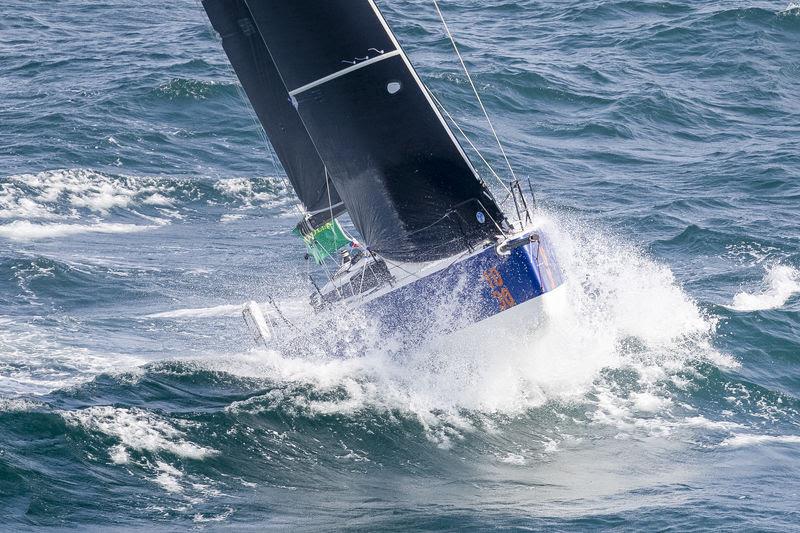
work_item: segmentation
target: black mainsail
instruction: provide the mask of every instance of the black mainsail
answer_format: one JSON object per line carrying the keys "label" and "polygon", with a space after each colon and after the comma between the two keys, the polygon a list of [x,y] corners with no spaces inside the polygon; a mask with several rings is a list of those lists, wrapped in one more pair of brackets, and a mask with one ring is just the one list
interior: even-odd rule
{"label": "black mainsail", "polygon": [[[247,47],[265,46],[259,49],[260,62],[275,67],[281,79],[280,90],[287,91],[307,134],[368,248],[386,258],[401,261],[429,261],[464,251],[497,231],[492,221],[500,222],[504,217],[457,142],[373,1],[369,0],[242,0],[250,15],[245,17],[241,0],[203,0],[212,19],[233,21],[214,25],[228,34],[226,50],[238,73],[234,57],[255,58]],[[243,33],[239,21],[243,18],[253,24],[262,38],[258,44],[254,35],[239,37],[236,45],[230,34]],[[253,92],[277,92],[260,86],[270,81],[264,76],[247,81]],[[273,127],[271,135],[284,136],[284,131]],[[275,121],[266,113],[264,120]]]}
{"label": "black mainsail", "polygon": [[[334,273],[328,272],[328,282],[312,294],[311,303],[318,314],[335,305],[362,307],[379,331],[398,333],[415,346],[429,339],[429,319],[445,301],[460,311],[435,330],[444,335],[524,304],[514,315],[520,317],[533,310],[530,320],[521,327],[513,317],[503,326],[525,334],[536,321],[542,306],[527,303],[558,287],[562,281],[546,238],[539,227],[523,228],[520,201],[530,222],[530,212],[510,164],[513,198],[519,218],[519,226],[506,219],[439,112],[437,100],[422,83],[373,0],[201,0],[252,103],[304,204],[321,211],[319,224],[307,217],[295,228],[308,245],[309,255],[321,264],[340,250]],[[276,314],[265,317],[257,303],[251,301],[242,312],[256,338],[269,345],[282,318],[297,346],[329,338],[336,319],[294,327],[272,301]],[[341,229],[325,199],[341,201],[364,240],[366,250]],[[343,337],[333,334],[331,349],[338,353]],[[508,159],[494,128],[489,124],[507,163]],[[482,111],[486,110],[475,90]]]}
{"label": "black mainsail", "polygon": [[338,194],[327,176],[325,168],[291,100],[286,88],[243,0],[203,0],[203,5],[214,28],[221,37],[224,49],[260,122],[266,133],[296,193],[311,218],[306,224],[315,228],[345,210]]}

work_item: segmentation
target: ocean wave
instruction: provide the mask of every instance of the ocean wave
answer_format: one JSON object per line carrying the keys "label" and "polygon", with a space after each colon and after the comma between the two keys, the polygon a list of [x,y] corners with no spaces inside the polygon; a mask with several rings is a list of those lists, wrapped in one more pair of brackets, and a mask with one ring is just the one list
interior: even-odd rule
{"label": "ocean wave", "polygon": [[[159,223],[191,216],[196,216],[212,207],[228,210],[267,209],[289,210],[295,206],[294,196],[284,180],[276,178],[224,178],[218,179],[133,176],[107,174],[85,169],[67,169],[9,176],[0,187],[0,219],[24,221],[95,219],[107,220],[112,217],[137,218]],[[80,231],[75,228],[63,231]]]}
{"label": "ocean wave", "polygon": [[[256,205],[276,205],[277,202],[285,205],[285,198],[290,195],[287,184],[284,180],[274,179],[269,184],[271,189],[264,189],[263,184],[247,178],[228,178],[215,181],[214,188],[223,198],[232,199],[240,203],[242,207],[247,208]],[[274,201],[280,196],[280,202]]]}
{"label": "ocean wave", "polygon": [[33,324],[22,324],[10,317],[0,317],[0,381],[0,395],[11,398],[26,395],[42,395],[58,389],[71,387],[87,382],[104,373],[124,372],[143,364],[144,360],[135,356],[106,353],[96,353],[79,346],[71,346],[54,337],[46,330]]}
{"label": "ocean wave", "polygon": [[792,0],[786,8],[781,11],[781,14],[790,15],[800,15],[800,1]]}
{"label": "ocean wave", "polygon": [[[183,458],[201,460],[219,454],[216,450],[200,446],[186,440],[184,432],[173,424],[151,412],[136,408],[117,408],[109,406],[100,406],[71,411],[63,411],[61,414],[69,424],[79,425],[88,430],[102,433],[118,440],[119,444],[112,446],[109,450],[111,460],[118,464],[130,461],[129,451],[133,450],[157,453],[164,453]],[[191,423],[183,421],[184,426]]]}
{"label": "ocean wave", "polygon": [[26,399],[0,399],[0,412],[5,413],[20,413],[29,412],[33,410],[41,408],[42,404]]}
{"label": "ocean wave", "polygon": [[713,229],[699,226],[694,223],[682,229],[680,233],[671,238],[654,241],[653,246],[659,249],[679,250],[707,254],[712,253],[716,251],[723,252],[734,246],[741,244],[741,235],[730,233],[722,229]]}
{"label": "ocean wave", "polygon": [[237,95],[237,85],[232,83],[220,83],[220,82],[181,78],[174,78],[169,81],[159,86],[154,92],[156,96],[172,100],[180,99],[201,100],[222,94]]}
{"label": "ocean wave", "polygon": [[723,447],[736,447],[756,446],[766,444],[800,444],[800,435],[775,435],[753,434],[735,434],[725,440],[719,445]]}
{"label": "ocean wave", "polygon": [[778,264],[773,264],[766,267],[760,290],[756,292],[740,292],[735,295],[729,308],[738,311],[755,311],[775,309],[783,307],[793,295],[800,293],[800,271],[789,266]]}
{"label": "ocean wave", "polygon": [[193,476],[189,476],[181,469],[184,461],[202,461],[220,454],[218,450],[196,444],[188,439],[186,430],[199,426],[195,422],[174,418],[168,419],[147,410],[138,408],[118,408],[110,406],[95,406],[82,409],[58,412],[68,425],[80,428],[92,435],[99,435],[106,437],[97,443],[104,448],[110,462],[115,465],[129,465],[140,471],[154,483],[169,493],[182,493],[186,489],[202,490],[208,488]]}
{"label": "ocean wave", "polygon": [[[732,368],[737,362],[714,349],[711,342],[716,325],[679,286],[668,268],[607,234],[600,234],[573,221],[561,220],[555,229],[559,258],[568,279],[566,286],[546,298],[547,317],[531,337],[494,339],[483,334],[452,345],[427,345],[393,356],[388,348],[397,340],[382,338],[375,348],[345,359],[313,356],[295,357],[273,350],[256,352],[248,358],[200,360],[202,367],[243,376],[268,378],[272,384],[268,392],[231,405],[231,409],[248,412],[278,409],[304,416],[354,415],[365,410],[404,412],[423,424],[428,438],[447,448],[459,434],[473,430],[487,415],[516,416],[554,401],[588,403],[599,413],[594,422],[613,425],[619,420],[669,413],[674,406],[672,396],[673,377],[690,369],[697,360]],[[637,377],[621,392],[615,383],[611,370],[623,370]],[[219,312],[215,309],[168,312],[168,316]],[[598,255],[596,242],[604,242],[603,253]],[[436,317],[431,317],[430,329],[436,331]],[[347,323],[342,330],[353,331]],[[447,321],[447,311],[440,318]]]}
{"label": "ocean wave", "polygon": [[156,318],[160,319],[169,318],[206,318],[229,317],[241,316],[244,305],[244,303],[240,304],[225,304],[217,306],[204,308],[199,308],[181,309],[156,313],[145,316],[145,318]]}
{"label": "ocean wave", "polygon": [[108,234],[117,234],[132,233],[150,230],[159,226],[114,223],[80,224],[47,223],[39,224],[26,221],[15,221],[0,226],[0,237],[16,241],[27,241],[47,239],[93,233]]}
{"label": "ocean wave", "polygon": [[589,20],[593,21],[604,20],[618,20],[620,16],[635,14],[639,15],[643,14],[670,17],[674,17],[691,12],[691,7],[685,3],[679,2],[660,2],[654,3],[635,0],[625,0],[621,1],[587,4],[575,10],[571,16],[579,20]]}

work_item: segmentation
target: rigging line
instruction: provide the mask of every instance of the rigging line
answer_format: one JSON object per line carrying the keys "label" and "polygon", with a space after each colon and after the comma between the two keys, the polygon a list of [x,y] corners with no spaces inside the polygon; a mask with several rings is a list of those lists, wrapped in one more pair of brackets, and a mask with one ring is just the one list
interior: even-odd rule
{"label": "rigging line", "polygon": [[418,279],[423,279],[419,275],[409,271],[402,267],[399,263],[395,263],[389,260],[384,257],[381,257],[389,266],[394,267],[400,270],[409,276]]}
{"label": "rigging line", "polygon": [[[333,214],[333,209],[330,190],[331,186],[328,170],[326,165],[324,165],[324,169],[326,182],[326,189],[328,197],[330,215],[330,219],[332,222],[335,220]],[[350,241],[354,240],[353,238],[345,228],[340,225],[339,228],[342,232],[345,237]],[[334,226],[334,236],[336,231]],[[335,243],[335,237],[334,240]]]}
{"label": "rigging line", "polygon": [[319,263],[323,268],[330,282],[334,289],[340,297],[343,296],[341,292],[334,282],[335,273],[331,274],[327,263],[324,259],[323,262]]}
{"label": "rigging line", "polygon": [[497,133],[492,123],[488,113],[484,105],[477,89],[462,57],[455,41],[454,37],[449,28],[445,20],[441,11],[437,0],[433,0],[434,5],[445,30],[451,42],[453,48],[459,60],[481,108],[489,126],[496,140],[502,154],[514,180],[517,179],[515,173]]}
{"label": "rigging line", "polygon": [[366,256],[362,259],[364,260],[364,264],[362,268],[361,280],[360,282],[359,293],[357,294],[361,295],[363,291],[363,287],[365,276],[367,265]]}
{"label": "rigging line", "polygon": [[450,120],[463,137],[500,184],[510,195],[511,191],[505,183],[499,176],[490,164],[475,145],[469,138],[458,123],[438,99],[433,92],[429,90],[429,93],[434,101]]}
{"label": "rigging line", "polygon": [[[403,272],[412,278],[421,279],[424,277],[403,268],[400,263],[394,262],[382,256],[379,257],[391,267],[394,267]],[[456,257],[456,258],[451,265],[456,263],[459,258],[469,255],[469,252],[464,252]]]}
{"label": "rigging line", "polygon": [[299,331],[299,328],[290,321],[288,319],[280,309],[274,300],[272,296],[268,296],[269,303],[273,306],[276,311],[278,315],[286,324]]}
{"label": "rigging line", "polygon": [[330,190],[330,184],[328,171],[326,165],[323,165],[325,177],[326,185],[326,190],[328,198],[329,206],[330,219],[333,223],[334,219],[333,214],[333,209]]}

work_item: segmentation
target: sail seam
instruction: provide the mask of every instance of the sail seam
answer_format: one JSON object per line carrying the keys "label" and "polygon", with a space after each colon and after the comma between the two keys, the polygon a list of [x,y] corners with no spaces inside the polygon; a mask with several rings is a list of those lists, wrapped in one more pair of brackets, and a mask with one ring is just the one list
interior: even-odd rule
{"label": "sail seam", "polygon": [[289,92],[290,96],[294,97],[313,88],[331,81],[365,67],[400,54],[400,50],[395,50],[391,51],[361,62],[319,79],[304,85]]}

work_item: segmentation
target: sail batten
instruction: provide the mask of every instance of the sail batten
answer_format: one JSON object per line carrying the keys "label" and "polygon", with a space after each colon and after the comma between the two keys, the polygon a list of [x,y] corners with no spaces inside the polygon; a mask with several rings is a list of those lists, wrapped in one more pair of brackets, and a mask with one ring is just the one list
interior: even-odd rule
{"label": "sail batten", "polygon": [[291,96],[295,96],[310,89],[323,84],[337,78],[348,74],[352,72],[368,66],[372,64],[392,57],[400,54],[400,50],[395,50],[358,62],[348,67],[288,92]]}

